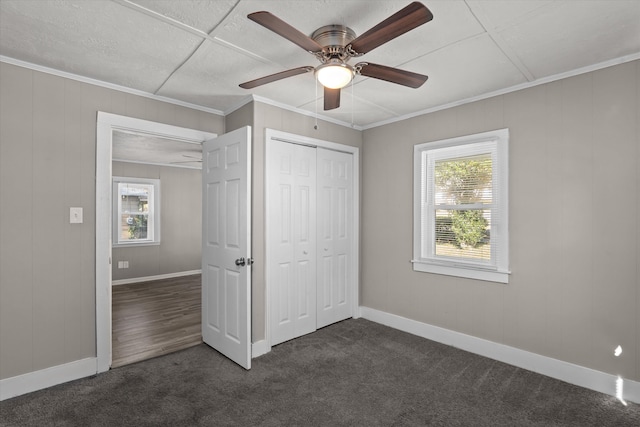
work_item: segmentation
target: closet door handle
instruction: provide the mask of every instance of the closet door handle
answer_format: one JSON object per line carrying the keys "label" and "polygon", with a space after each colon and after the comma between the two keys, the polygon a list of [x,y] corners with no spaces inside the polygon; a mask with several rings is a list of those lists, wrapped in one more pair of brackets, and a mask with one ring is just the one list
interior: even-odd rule
{"label": "closet door handle", "polygon": [[240,258],[235,260],[235,265],[238,266],[245,266],[246,262],[244,257]]}

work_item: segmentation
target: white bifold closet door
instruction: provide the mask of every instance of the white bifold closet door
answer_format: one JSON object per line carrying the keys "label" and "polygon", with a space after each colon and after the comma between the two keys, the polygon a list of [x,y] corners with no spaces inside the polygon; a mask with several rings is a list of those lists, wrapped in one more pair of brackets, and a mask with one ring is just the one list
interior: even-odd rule
{"label": "white bifold closet door", "polygon": [[267,244],[270,262],[268,269],[270,288],[270,305],[271,341],[272,345],[312,332],[316,329],[316,150],[310,147],[276,141],[272,141],[270,146],[271,154],[268,165],[269,181],[269,204],[266,215],[272,241]]}
{"label": "white bifold closet door", "polygon": [[318,228],[317,241],[318,255],[317,280],[317,317],[316,328],[320,328],[347,318],[352,317],[352,282],[355,259],[351,254],[353,230],[352,154],[317,148]]}
{"label": "white bifold closet door", "polygon": [[353,235],[352,155],[324,149],[277,141],[269,141],[267,199],[268,254],[267,279],[269,283],[270,325],[270,344],[274,345],[304,335],[329,324],[352,317],[352,290],[350,280],[353,275],[353,259],[350,255]]}

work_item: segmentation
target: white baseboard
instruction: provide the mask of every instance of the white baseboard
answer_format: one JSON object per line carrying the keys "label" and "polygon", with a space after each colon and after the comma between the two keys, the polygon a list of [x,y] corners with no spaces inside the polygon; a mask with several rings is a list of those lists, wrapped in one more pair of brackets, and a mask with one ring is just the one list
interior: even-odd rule
{"label": "white baseboard", "polygon": [[252,359],[256,358],[269,352],[270,350],[266,340],[261,340],[254,343],[252,343]]}
{"label": "white baseboard", "polygon": [[[97,365],[97,358],[88,358],[24,374],[0,380],[0,401],[43,389],[67,382],[94,375],[98,372]],[[252,358],[258,357],[269,352],[266,340],[262,340],[252,344]]]}
{"label": "white baseboard", "polygon": [[[362,318],[483,356],[583,387],[614,396],[631,402],[640,403],[640,382],[626,379],[621,379],[617,376],[490,341],[413,320],[366,307],[358,307]],[[67,382],[96,374],[97,370],[97,358],[87,358],[76,361],[5,379],[0,380],[0,401]],[[252,359],[270,352],[270,349],[265,339],[252,344]],[[619,391],[619,384],[623,386]]]}
{"label": "white baseboard", "polygon": [[97,373],[97,359],[92,357],[36,371],[21,375],[0,380],[0,401],[67,382],[93,375]]}
{"label": "white baseboard", "polygon": [[127,284],[144,282],[158,280],[173,278],[192,275],[201,274],[201,270],[193,270],[189,271],[184,271],[180,272],[163,274],[161,275],[149,276],[134,278],[114,280],[112,282],[112,286],[122,285]]}
{"label": "white baseboard", "polygon": [[[621,378],[617,376],[549,357],[442,328],[366,307],[359,307],[362,318],[422,337],[515,366],[596,391],[611,395],[623,400],[640,403],[640,382]],[[622,390],[619,390],[618,384],[622,384]]]}

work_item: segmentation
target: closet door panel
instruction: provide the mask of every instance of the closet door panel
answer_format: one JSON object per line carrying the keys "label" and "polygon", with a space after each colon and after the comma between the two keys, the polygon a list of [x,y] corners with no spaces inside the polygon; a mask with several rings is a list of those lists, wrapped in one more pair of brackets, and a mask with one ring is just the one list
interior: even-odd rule
{"label": "closet door panel", "polygon": [[271,152],[268,158],[268,194],[267,219],[270,229],[270,239],[267,243],[270,254],[268,270],[270,289],[270,316],[271,346],[317,330],[316,329],[316,205],[316,161],[314,148],[275,141],[271,141],[269,147]]}
{"label": "closet door panel", "polygon": [[353,179],[352,154],[317,148],[318,168],[318,191],[319,195],[318,208],[318,250],[321,266],[318,270],[318,301],[317,324],[318,328],[352,317],[352,294],[350,284],[356,267],[354,259],[351,254],[354,233],[353,228]]}

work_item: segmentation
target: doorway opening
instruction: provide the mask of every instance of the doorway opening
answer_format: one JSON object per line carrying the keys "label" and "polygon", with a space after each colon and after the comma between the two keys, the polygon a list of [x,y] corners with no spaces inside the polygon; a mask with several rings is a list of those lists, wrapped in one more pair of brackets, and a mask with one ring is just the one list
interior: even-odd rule
{"label": "doorway opening", "polygon": [[[205,140],[216,138],[217,134],[101,112],[98,112],[96,158],[96,316],[97,372],[107,371],[112,365],[112,264],[114,260],[112,246],[113,239],[112,180],[113,176],[114,144],[123,135],[134,135],[145,138],[191,144],[200,146]],[[175,160],[191,162],[198,159],[186,158]],[[148,159],[152,156],[147,156],[147,163],[156,163]]]}

